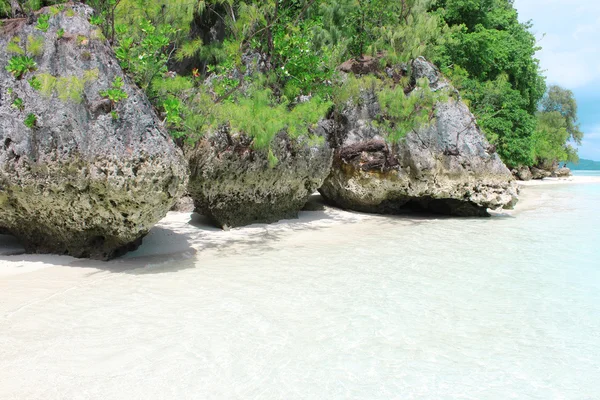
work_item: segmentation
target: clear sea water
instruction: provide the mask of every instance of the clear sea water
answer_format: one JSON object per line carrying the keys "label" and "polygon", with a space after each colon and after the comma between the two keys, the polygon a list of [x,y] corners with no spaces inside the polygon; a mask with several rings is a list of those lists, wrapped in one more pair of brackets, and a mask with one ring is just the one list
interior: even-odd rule
{"label": "clear sea water", "polygon": [[572,172],[574,176],[600,176],[600,170],[591,170],[593,171],[585,170],[573,170]]}
{"label": "clear sea water", "polygon": [[283,230],[264,226],[241,240],[231,240],[203,248],[193,257],[143,269],[119,270],[89,268],[85,263],[41,269],[0,280],[0,399],[481,399],[600,400],[600,183],[525,188],[526,198],[516,213],[481,219],[371,217],[334,221],[328,224],[297,224]]}

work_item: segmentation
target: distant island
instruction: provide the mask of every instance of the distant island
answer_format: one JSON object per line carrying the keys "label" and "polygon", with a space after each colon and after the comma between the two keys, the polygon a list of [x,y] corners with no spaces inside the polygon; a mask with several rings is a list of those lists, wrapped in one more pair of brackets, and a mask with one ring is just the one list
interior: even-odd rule
{"label": "distant island", "polygon": [[584,159],[580,159],[579,162],[575,163],[568,163],[567,166],[572,170],[600,170],[600,161],[596,161]]}

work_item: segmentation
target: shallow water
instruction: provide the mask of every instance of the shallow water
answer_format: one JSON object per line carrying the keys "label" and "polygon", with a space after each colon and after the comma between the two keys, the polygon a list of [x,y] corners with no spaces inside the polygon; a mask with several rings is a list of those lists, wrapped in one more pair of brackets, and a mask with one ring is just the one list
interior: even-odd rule
{"label": "shallow water", "polygon": [[[141,269],[90,268],[85,262],[68,266],[35,267],[0,278],[0,399],[499,399],[600,399],[600,183],[525,188],[526,198],[516,213],[479,219],[370,217],[359,214],[330,223],[262,227],[225,233],[204,230],[205,237],[235,237],[201,249],[185,258]],[[15,265],[15,256],[0,258],[0,263]],[[152,254],[152,235],[141,253]]]}

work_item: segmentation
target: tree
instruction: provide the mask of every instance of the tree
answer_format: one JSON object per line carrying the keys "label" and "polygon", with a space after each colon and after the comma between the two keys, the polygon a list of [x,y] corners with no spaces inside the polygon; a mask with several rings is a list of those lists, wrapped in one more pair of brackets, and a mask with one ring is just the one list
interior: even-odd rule
{"label": "tree", "polygon": [[565,128],[568,133],[569,137],[579,145],[580,145],[583,138],[583,132],[580,131],[577,114],[577,104],[572,91],[563,88],[557,85],[551,85],[542,99],[540,103],[540,111],[545,113],[558,112],[564,118]]}
{"label": "tree", "polygon": [[531,24],[520,24],[511,0],[437,0],[430,8],[431,12],[437,13],[453,29],[450,34],[452,38],[444,42],[441,53],[434,58],[444,72],[453,78],[461,93],[470,103],[472,109],[490,141],[498,146],[499,152],[504,162],[510,166],[530,165],[535,161],[532,156],[533,136],[535,129],[535,114],[545,90],[545,81],[540,72],[538,60],[534,56],[538,49],[535,38],[530,32]]}
{"label": "tree", "polygon": [[578,161],[577,150],[569,141],[573,141],[577,144],[581,143],[583,135],[577,122],[577,104],[572,92],[557,85],[551,85],[541,101],[537,116],[537,126],[534,134],[533,149],[533,156],[537,164],[543,166],[549,166],[558,161],[567,161],[574,162]]}

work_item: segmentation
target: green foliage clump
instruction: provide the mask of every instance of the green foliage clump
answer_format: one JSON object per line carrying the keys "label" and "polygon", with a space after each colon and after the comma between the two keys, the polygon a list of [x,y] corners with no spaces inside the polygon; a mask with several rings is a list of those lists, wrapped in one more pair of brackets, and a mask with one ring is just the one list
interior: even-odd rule
{"label": "green foliage clump", "polygon": [[378,99],[383,115],[378,122],[380,127],[387,133],[388,140],[392,143],[396,143],[406,136],[408,132],[426,127],[430,125],[434,119],[436,103],[443,102],[448,100],[448,95],[444,92],[435,92],[430,89],[428,78],[422,78],[417,81],[415,89],[408,95],[404,95],[404,87],[400,86],[392,87],[387,87],[377,93]]}
{"label": "green foliage clump", "polygon": [[34,129],[37,125],[37,117],[35,114],[31,113],[27,115],[24,121],[24,125],[29,128],[32,129]]}
{"label": "green foliage clump", "polygon": [[101,96],[110,100],[113,105],[118,103],[123,100],[127,99],[128,97],[127,93],[123,90],[124,82],[122,78],[117,76],[113,81],[110,88],[102,91],[100,93]]}
{"label": "green foliage clump", "polygon": [[531,24],[521,24],[511,0],[437,0],[428,10],[440,16],[451,29],[450,38],[435,59],[447,75],[451,76],[454,83],[467,101],[491,143],[495,144],[503,161],[510,166],[533,165],[533,137],[536,127],[536,116],[537,106],[545,91],[545,82],[534,54],[538,49],[534,35],[529,31]]}
{"label": "green foliage clump", "polygon": [[533,157],[536,164],[543,167],[549,167],[556,161],[578,162],[577,150],[571,143],[580,144],[583,137],[577,121],[577,105],[572,92],[555,85],[551,85],[540,103],[539,110],[536,114],[537,120],[537,126],[533,136]]}
{"label": "green foliage clump", "polygon": [[101,15],[92,15],[89,20],[91,25],[101,26],[104,22],[104,17]]}
{"label": "green foliage clump", "polygon": [[99,69],[97,68],[93,68],[95,69],[85,70],[83,74],[83,78],[86,83],[98,80],[99,76]]}
{"label": "green foliage clump", "polygon": [[52,6],[48,9],[51,16],[55,16],[59,14],[61,12],[61,8],[57,6]]}
{"label": "green foliage clump", "polygon": [[13,56],[9,61],[8,65],[6,66],[6,70],[12,74],[15,78],[20,80],[26,73],[34,71],[37,69],[37,64],[30,56]]}
{"label": "green foliage clump", "polygon": [[[22,14],[29,14],[33,12],[37,11],[44,6],[47,6],[51,5],[50,10],[51,14],[54,15],[53,10],[56,9],[60,9],[60,6],[52,6],[65,0],[0,0],[0,18],[9,17],[7,18],[13,17],[11,18],[17,17],[19,13]],[[17,14],[13,14],[13,6],[16,7]]]}
{"label": "green foliage clump", "polygon": [[569,135],[569,139],[574,141],[575,143],[580,144],[583,137],[583,132],[581,132],[578,122],[577,111],[578,107],[573,92],[556,85],[551,85],[542,99],[539,108],[541,112],[545,113],[558,112],[564,119],[565,127]]}
{"label": "green foliage clump", "polygon": [[554,161],[577,161],[577,158],[569,145],[566,145],[569,135],[565,118],[557,111],[543,112],[538,114],[537,126],[532,138],[533,144],[533,155],[536,165],[543,166],[551,166]]}
{"label": "green foliage clump", "polygon": [[418,79],[414,88],[409,94],[405,94],[406,80],[399,84],[395,84],[371,75],[358,78],[350,75],[343,85],[334,90],[334,99],[338,112],[349,106],[362,105],[364,96],[376,95],[382,112],[375,121],[376,126],[381,129],[390,143],[398,143],[408,132],[429,126],[434,120],[436,103],[448,101],[449,96],[446,91],[432,91],[427,78]]}
{"label": "green foliage clump", "polygon": [[36,76],[34,76],[28,80],[29,83],[32,88],[37,91],[41,90],[42,86],[42,82],[36,78],[38,77]]}
{"label": "green foliage clump", "polygon": [[17,97],[17,98],[14,99],[11,105],[12,107],[17,109],[21,112],[24,108],[24,103],[23,99]]}
{"label": "green foliage clump", "polygon": [[20,55],[26,55],[33,57],[38,57],[43,54],[44,38],[42,37],[37,37],[32,35],[28,35],[26,45],[24,50],[20,45],[21,39],[17,36],[13,37],[9,42],[6,49],[7,53],[10,53]]}
{"label": "green foliage clump", "polygon": [[57,30],[57,38],[60,39],[64,37],[65,31],[63,28],[61,28]]}
{"label": "green foliage clump", "polygon": [[[381,69],[423,56],[434,62],[450,77],[473,112],[486,135],[508,166],[531,165],[540,158],[536,143],[541,143],[540,135],[554,136],[536,115],[545,90],[545,84],[535,54],[538,49],[530,24],[519,23],[512,0],[221,0],[192,1],[182,0],[88,0],[98,15],[91,18],[113,45],[121,66],[146,93],[163,115],[173,135],[187,135],[194,131],[205,132],[215,118],[197,109],[223,109],[233,104],[243,108],[248,96],[238,93],[251,85],[256,93],[263,90],[271,92],[272,104],[287,104],[290,112],[299,96],[314,96],[342,107],[352,98],[360,99],[360,83],[346,82],[341,89],[336,78],[338,65],[350,58],[359,59],[368,54],[379,60]],[[417,97],[402,96],[401,89],[407,82],[396,82],[397,91],[391,86],[382,85],[381,103],[389,105],[388,117],[378,123],[396,140],[411,126],[408,120],[424,122],[424,112],[434,105],[425,88],[416,90]],[[565,119],[570,141],[581,141],[581,133],[559,109]],[[260,56],[260,68],[246,64],[249,53]],[[200,81],[214,74],[209,90],[200,88]],[[176,76],[172,69],[185,76]]]}
{"label": "green foliage clump", "polygon": [[176,32],[171,26],[167,24],[156,27],[147,19],[143,18],[139,20],[139,30],[135,36],[132,36],[131,27],[123,25],[118,25],[116,29],[119,39],[119,43],[115,50],[115,54],[120,63],[121,67],[129,72],[137,84],[144,89],[150,89],[151,84],[155,78],[162,76],[168,72],[167,64],[169,60],[171,40]]}
{"label": "green foliage clump", "polygon": [[6,49],[7,53],[12,54],[23,55],[25,54],[25,50],[23,50],[19,44],[20,43],[20,39],[17,35],[8,42],[7,47]]}
{"label": "green foliage clump", "polygon": [[[253,146],[258,149],[267,148],[277,133],[285,130],[291,138],[297,138],[303,135],[309,136],[309,129],[322,119],[331,105],[316,97],[307,102],[299,104],[290,111],[287,103],[277,103],[269,89],[253,91],[250,96],[242,96],[235,102],[227,102],[222,104],[214,110],[217,114],[214,128],[223,123],[228,123],[231,129],[236,132],[242,132],[253,138]],[[248,118],[251,114],[252,118]]]}
{"label": "green foliage clump", "polygon": [[36,74],[36,80],[40,83],[40,87],[39,92],[45,97],[51,97],[54,91],[56,83],[56,79],[53,75],[46,73]]}
{"label": "green foliage clump", "polygon": [[43,31],[41,32],[46,32],[49,28],[49,26],[50,14],[41,14],[38,18],[37,22],[36,29]]}
{"label": "green foliage clump", "polygon": [[64,102],[71,101],[77,103],[82,101],[86,83],[97,80],[99,75],[99,70],[97,69],[84,71],[83,78],[72,76],[56,77],[47,73],[41,73],[36,75],[32,80],[35,79],[35,89],[40,91],[41,95],[45,97],[50,97],[56,93],[59,99]]}
{"label": "green foliage clump", "polygon": [[36,37],[32,35],[28,35],[27,40],[27,53],[32,56],[37,57],[41,56],[43,54],[44,46],[44,38],[40,36]]}

